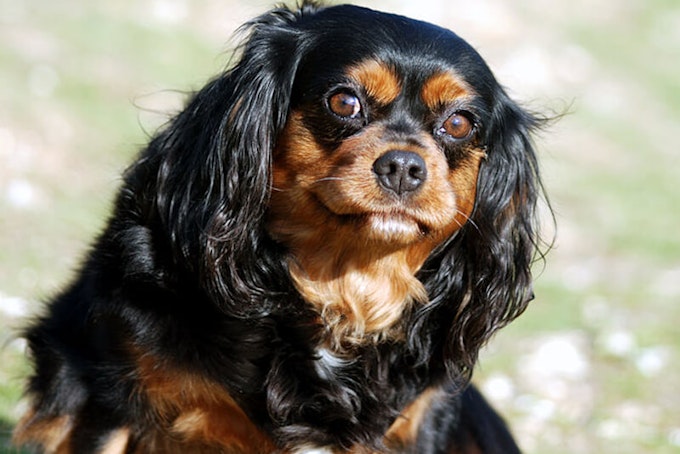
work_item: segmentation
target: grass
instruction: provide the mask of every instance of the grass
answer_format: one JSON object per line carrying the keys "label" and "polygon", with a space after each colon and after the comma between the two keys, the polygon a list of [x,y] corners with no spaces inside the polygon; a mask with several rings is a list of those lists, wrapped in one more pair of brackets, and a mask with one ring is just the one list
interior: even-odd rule
{"label": "grass", "polygon": [[[4,297],[18,297],[28,302],[30,312],[38,311],[38,303],[60,287],[76,267],[90,240],[103,225],[122,170],[156,127],[162,123],[169,112],[159,115],[144,110],[151,97],[151,110],[156,99],[181,98],[182,93],[164,93],[164,89],[190,90],[198,87],[219,69],[221,47],[188,27],[167,27],[142,23],[136,16],[134,3],[111,6],[73,0],[60,5],[28,0],[14,18],[0,18],[0,83],[0,205],[0,308]],[[0,453],[19,452],[8,446],[9,434],[19,415],[22,381],[29,369],[23,352],[10,342],[20,324],[18,320],[3,317],[0,321],[0,343],[9,344],[0,350]],[[6,196],[9,182],[28,182],[33,192],[31,205],[23,207],[12,205]]]}
{"label": "grass", "polygon": [[[575,81],[556,74],[551,85],[528,90],[529,97],[547,105],[559,97],[573,104],[572,112],[554,126],[540,142],[546,184],[557,215],[557,245],[537,271],[536,300],[520,318],[496,336],[482,356],[476,380],[507,417],[528,453],[609,453],[613,444],[619,453],[674,453],[680,448],[680,400],[676,388],[680,380],[680,334],[680,284],[680,192],[677,185],[680,157],[674,144],[680,123],[680,36],[675,30],[680,14],[674,0],[611,2],[606,16],[597,9],[571,7],[567,0],[548,10],[538,0],[526,0],[515,10],[508,10],[523,32],[513,34],[512,46],[544,46],[551,65],[564,49],[576,48],[586,56],[586,76]],[[210,1],[193,3],[182,21],[155,19],[149,8],[162,3],[123,1],[112,4],[74,0],[56,3],[27,0],[0,15],[0,254],[0,310],[8,297],[26,300],[30,313],[38,310],[39,302],[63,285],[105,219],[122,170],[165,117],[153,111],[174,111],[183,92],[199,87],[225,64],[229,29],[224,25],[221,41],[212,32],[219,24]],[[0,453],[16,452],[7,446],[9,433],[20,412],[21,378],[29,370],[19,343],[10,343],[0,351]],[[493,66],[502,68],[507,41],[485,37],[483,25],[474,37]],[[33,193],[27,206],[8,201],[10,183],[27,183]],[[0,342],[7,343],[21,319],[0,312]],[[231,2],[227,9],[234,12],[239,3]]]}

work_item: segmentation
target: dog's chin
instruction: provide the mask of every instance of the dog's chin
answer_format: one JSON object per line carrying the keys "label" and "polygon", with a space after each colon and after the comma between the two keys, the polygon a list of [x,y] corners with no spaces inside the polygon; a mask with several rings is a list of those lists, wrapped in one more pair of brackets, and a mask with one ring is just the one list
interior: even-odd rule
{"label": "dog's chin", "polygon": [[395,244],[410,244],[418,241],[427,236],[428,230],[424,225],[412,217],[404,214],[398,213],[394,214],[388,213],[371,213],[363,216],[364,223],[363,227],[370,240]]}

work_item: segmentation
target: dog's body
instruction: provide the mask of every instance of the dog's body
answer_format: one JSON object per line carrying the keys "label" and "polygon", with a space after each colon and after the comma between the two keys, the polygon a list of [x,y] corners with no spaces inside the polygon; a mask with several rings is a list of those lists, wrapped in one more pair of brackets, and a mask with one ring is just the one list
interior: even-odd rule
{"label": "dog's body", "polygon": [[521,313],[532,296],[529,268],[537,245],[534,212],[540,186],[529,135],[537,120],[516,106],[505,94],[477,53],[453,33],[426,23],[351,6],[324,8],[307,2],[298,10],[276,9],[247,24],[249,35],[237,64],[203,88],[165,130],[158,134],[127,173],[110,221],[73,284],[50,303],[47,314],[33,324],[26,334],[37,367],[27,390],[33,406],[15,431],[15,440],[52,453],[290,453],[299,452],[510,453],[519,451],[502,421],[467,382],[481,345],[498,329]]}

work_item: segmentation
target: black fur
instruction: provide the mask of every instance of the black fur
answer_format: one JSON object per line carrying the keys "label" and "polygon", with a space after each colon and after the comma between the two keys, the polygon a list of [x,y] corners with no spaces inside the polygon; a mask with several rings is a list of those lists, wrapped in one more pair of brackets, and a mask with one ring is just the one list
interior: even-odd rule
{"label": "black fur", "polygon": [[[223,385],[254,422],[282,448],[306,444],[342,448],[360,444],[384,450],[382,437],[402,409],[426,388],[437,385],[450,386],[452,397],[434,407],[412,452],[429,453],[446,452],[466,435],[489,453],[518,452],[513,440],[493,411],[472,388],[460,394],[471,373],[480,347],[500,328],[523,312],[532,294],[530,268],[538,246],[536,206],[540,185],[530,134],[539,122],[511,101],[474,50],[451,32],[420,22],[349,6],[324,9],[307,1],[300,9],[277,8],[245,25],[246,40],[235,65],[198,92],[179,115],[154,138],[126,174],[107,229],[98,238],[74,282],[51,302],[46,312],[26,333],[36,366],[27,391],[34,400],[38,418],[66,414],[75,415],[73,452],[94,453],[108,431],[124,426],[133,428],[131,445],[157,422],[143,395],[136,391],[137,374],[130,347],[199,373]],[[488,157],[482,165],[474,213],[461,231],[434,252],[419,273],[431,300],[407,315],[408,339],[402,343],[386,343],[360,347],[351,363],[322,375],[317,369],[315,347],[322,330],[313,309],[298,295],[288,275],[285,249],[266,234],[264,224],[270,189],[272,152],[291,108],[305,101],[304,82],[327,69],[317,63],[326,58],[336,67],[365,55],[391,59],[412,58],[411,66],[444,64],[455,67],[483,96],[483,138]]]}
{"label": "black fur", "polygon": [[480,452],[487,453],[520,454],[520,452],[503,421],[488,404],[476,388],[469,386],[461,393],[459,388],[451,387],[447,397],[434,403],[426,421],[422,424],[416,443],[411,452],[415,454],[450,454],[452,446],[462,447],[478,445]]}

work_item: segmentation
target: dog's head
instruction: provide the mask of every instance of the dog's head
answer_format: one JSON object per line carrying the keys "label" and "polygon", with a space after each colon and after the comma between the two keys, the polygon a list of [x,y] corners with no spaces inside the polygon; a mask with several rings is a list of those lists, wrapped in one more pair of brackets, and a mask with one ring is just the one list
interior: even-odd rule
{"label": "dog's head", "polygon": [[[395,18],[352,9],[314,22],[319,38],[300,66],[294,86],[290,114],[274,155],[273,190],[274,230],[289,241],[299,238],[306,243],[337,241],[339,249],[359,249],[352,254],[371,249],[381,255],[395,248],[410,247],[421,264],[433,247],[449,237],[466,223],[473,209],[478,171],[485,154],[486,138],[482,129],[489,116],[489,107],[483,100],[491,96],[486,87],[490,80],[479,80],[474,73],[482,63],[471,49],[451,33],[443,38],[441,30],[414,22],[404,24],[395,36],[381,36]],[[329,20],[346,22],[346,26],[329,35],[322,32]],[[334,48],[339,55],[325,51]],[[463,62],[472,57],[474,63]]]}
{"label": "dog's head", "polygon": [[454,33],[427,23],[353,6],[322,8],[307,1],[299,10],[276,9],[247,24],[248,35],[236,65],[199,92],[184,112],[152,143],[148,160],[159,160],[158,195],[155,202],[179,263],[201,276],[202,283],[225,310],[243,315],[283,310],[275,297],[286,285],[281,275],[292,275],[292,284],[333,332],[334,345],[398,337],[407,338],[414,350],[435,351],[457,369],[472,367],[479,346],[498,328],[518,315],[531,297],[530,266],[537,242],[535,208],[540,188],[530,134],[538,121],[510,100],[478,53]]}

